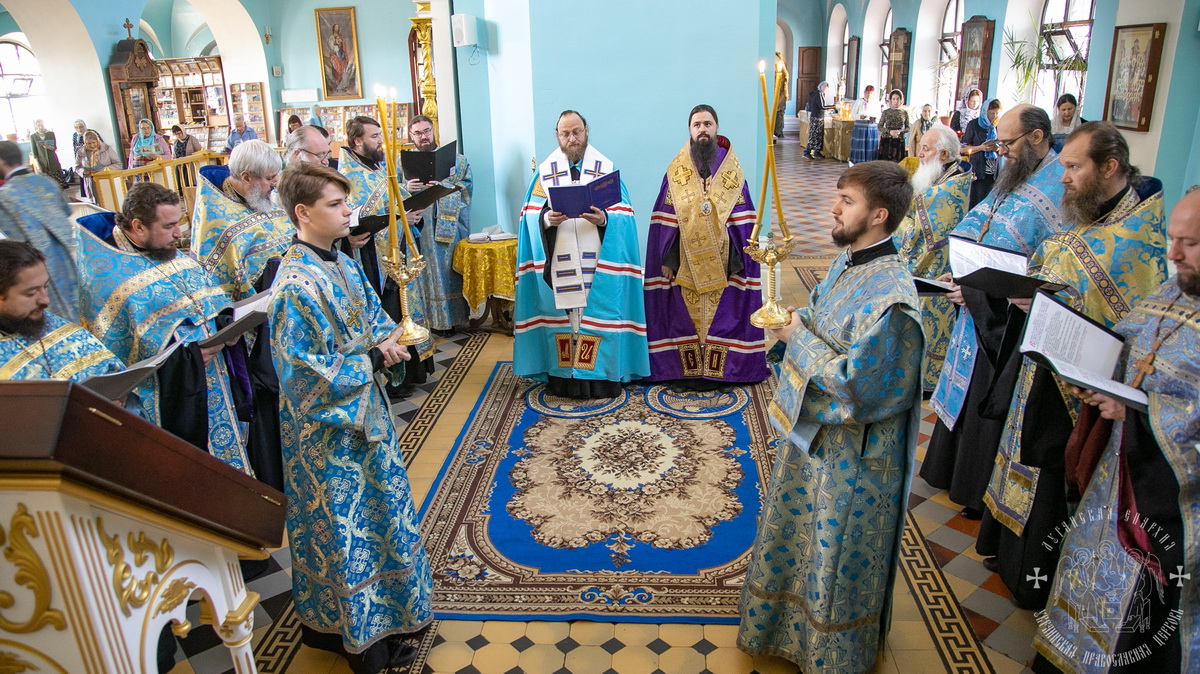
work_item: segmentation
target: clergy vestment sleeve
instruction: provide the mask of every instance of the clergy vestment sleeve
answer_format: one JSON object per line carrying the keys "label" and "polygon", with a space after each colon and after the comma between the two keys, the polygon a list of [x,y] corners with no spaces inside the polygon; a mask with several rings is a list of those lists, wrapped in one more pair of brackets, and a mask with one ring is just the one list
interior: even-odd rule
{"label": "clergy vestment sleeve", "polygon": [[913,315],[892,306],[842,354],[810,329],[812,319],[808,309],[801,310],[801,323],[789,339],[788,358],[796,358],[810,376],[798,420],[830,425],[839,424],[869,424],[894,416],[911,405],[914,388],[919,385],[921,359],[922,327]]}
{"label": "clergy vestment sleeve", "polygon": [[[333,331],[324,319],[322,302],[296,286],[288,284],[279,289],[277,297],[272,301],[272,310],[286,312],[287,319],[273,324],[279,328],[275,337],[279,357],[287,361],[293,375],[287,378],[282,395],[301,402],[298,408],[316,422],[341,429],[364,429],[371,420],[365,418],[370,406],[369,388],[374,385],[374,368],[369,348],[339,349]],[[383,314],[373,291],[368,293],[368,321]],[[387,335],[379,336],[381,325],[374,331],[380,342]]]}

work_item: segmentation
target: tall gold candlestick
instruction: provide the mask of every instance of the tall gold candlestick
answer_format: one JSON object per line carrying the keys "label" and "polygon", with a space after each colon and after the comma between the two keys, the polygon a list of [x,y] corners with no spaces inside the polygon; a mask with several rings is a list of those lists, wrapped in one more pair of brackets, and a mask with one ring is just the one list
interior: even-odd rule
{"label": "tall gold candlestick", "polygon": [[[391,208],[388,214],[388,252],[393,256],[393,260],[397,259],[398,245],[396,226],[395,208]],[[377,96],[377,113],[380,119],[380,123],[384,125],[383,129],[386,129],[387,119],[387,109],[383,98]],[[395,201],[391,191],[391,185],[389,179],[388,189],[389,197],[389,201],[394,204]]]}
{"label": "tall gold candlestick", "polygon": [[[770,148],[768,144],[767,158],[764,162],[763,180],[760,192],[759,204],[759,208],[756,215],[755,225],[752,231],[751,240],[757,240],[761,229],[763,214],[763,210],[762,206],[765,202],[767,195],[768,179],[770,167]],[[765,79],[765,62],[761,60],[759,66],[761,87],[764,109],[764,118],[766,123],[768,100]],[[767,131],[769,136],[771,129],[768,125]]]}

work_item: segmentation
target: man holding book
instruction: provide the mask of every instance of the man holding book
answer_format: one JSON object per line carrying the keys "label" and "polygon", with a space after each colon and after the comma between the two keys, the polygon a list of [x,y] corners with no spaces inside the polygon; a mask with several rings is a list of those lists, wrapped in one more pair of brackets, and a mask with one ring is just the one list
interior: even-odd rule
{"label": "man holding book", "polygon": [[728,139],[718,134],[717,114],[710,105],[694,106],[688,119],[689,139],[668,166],[652,215],[647,247],[646,307],[656,319],[648,325],[651,371],[648,379],[691,390],[708,391],[734,384],[761,382],[768,377],[764,332],[749,323],[750,315],[762,306],[760,265],[744,251],[755,224],[755,209],[740,163]]}
{"label": "man holding book", "polygon": [[[347,144],[342,146],[337,170],[350,181],[351,189],[348,201],[352,208],[358,208],[362,232],[352,231],[339,245],[342,252],[350,256],[360,264],[380,299],[386,313],[395,321],[401,320],[399,290],[395,281],[386,275],[382,263],[387,244],[386,222],[393,206],[388,195],[388,160],[384,150],[382,126],[376,119],[358,115],[347,124]],[[433,371],[434,340],[432,335],[419,344],[407,347],[414,360],[405,370],[404,387],[390,389],[394,395],[402,396],[414,390],[415,385],[424,383]],[[427,325],[427,307],[421,279],[416,279],[407,284],[408,307],[413,321],[421,325]],[[402,253],[408,255],[405,237],[400,233],[398,238]],[[410,224],[422,218],[421,212],[408,212]],[[411,196],[401,183],[401,200]],[[402,222],[397,212],[397,228]]]}
{"label": "man holding book", "polygon": [[0,239],[0,380],[45,379],[69,379],[78,382],[95,375],[101,375],[124,370],[124,365],[87,330],[48,311],[49,303],[48,289],[50,281],[44,255],[28,242]]}
{"label": "man holding book", "polygon": [[771,423],[780,439],[740,602],[739,647],[755,655],[784,656],[808,672],[867,672],[874,667],[888,631],[921,409],[921,362],[925,350],[916,288],[890,237],[913,200],[907,172],[895,163],[879,161],[858,164],[841,175],[833,208],[833,241],[846,249],[831,263],[827,277],[813,290],[808,307],[794,311],[790,325],[771,333],[786,344],[777,391],[768,408]]}
{"label": "man holding book", "polygon": [[[949,127],[935,123],[918,140],[918,153],[921,163],[912,179],[915,195],[908,215],[901,223],[894,237],[901,259],[905,260],[915,278],[939,278],[949,271],[947,236],[966,214],[972,177],[969,164],[959,159],[959,139]],[[926,337],[926,355],[923,366],[922,384],[925,391],[932,392],[940,375],[955,318],[955,305],[943,296],[929,296],[921,299],[923,323]]]}
{"label": "man holding book", "polygon": [[280,180],[280,198],[298,233],[280,268],[269,311],[273,352],[283,394],[281,412],[286,463],[284,492],[289,500],[287,526],[292,558],[293,594],[305,644],[345,656],[354,674],[376,674],[413,662],[418,652],[401,638],[419,631],[432,622],[432,572],[420,538],[419,522],[382,382],[400,380],[409,351],[396,343],[395,324],[386,314],[360,265],[334,248],[334,241],[348,235],[351,211],[346,201],[351,184],[331,168],[305,162],[286,170]]}
{"label": "man holding book", "polygon": [[[1063,228],[1046,238],[1030,260],[1027,275],[1065,286],[1056,294],[1076,310],[1106,327],[1113,326],[1166,279],[1166,245],[1161,185],[1157,179],[1142,176],[1130,162],[1128,145],[1119,131],[1108,122],[1091,122],[1078,127],[1065,141],[1059,160],[1064,167]],[[993,565],[1021,608],[1042,609],[1049,594],[1049,584],[1027,580],[1037,567],[1052,575],[1059,546],[1046,542],[1069,515],[1064,480],[1064,448],[1078,413],[1079,401],[1049,369],[1023,358],[999,446],[999,452],[984,499],[987,508],[976,547],[981,553],[997,555]],[[1029,299],[1013,301],[1027,311]]]}
{"label": "man holding book", "polygon": [[[178,341],[182,343],[154,375],[133,391],[141,416],[203,449],[237,469],[252,474],[239,412],[248,408],[249,393],[236,373],[245,368],[245,352],[239,342],[228,349],[224,343],[203,347],[199,344],[229,322],[230,297],[194,259],[178,250],[182,212],[178,194],[160,185],[143,181],[129,189],[119,214],[100,213],[77,229],[76,262],[80,275],[81,322],[115,355],[130,364],[155,356]],[[93,231],[109,239],[102,241]]]}
{"label": "man holding book", "polygon": [[552,395],[581,399],[617,397],[623,383],[649,375],[646,341],[646,320],[642,292],[642,267],[635,220],[624,184],[618,180],[619,198],[602,209],[594,205],[577,213],[554,202],[557,188],[603,180],[614,171],[614,163],[589,144],[588,125],[580,113],[569,109],[561,113],[555,128],[559,146],[539,167],[526,194],[518,232],[517,277],[514,316],[514,373],[545,382]]}
{"label": "man holding book", "polygon": [[[964,516],[975,519],[982,517],[983,500],[1009,404],[1019,359],[1012,343],[1004,335],[1019,335],[1025,314],[1012,307],[1002,291],[990,294],[977,288],[953,286],[947,298],[960,306],[938,384],[929,402],[938,417],[920,475],[932,486],[949,490],[950,500],[965,506]],[[1063,227],[1059,207],[1063,192],[1061,163],[1050,145],[1050,122],[1047,113],[1034,106],[1020,104],[998,120],[998,153],[1007,159],[991,193],[965,216],[950,234],[1028,257],[1048,235]],[[939,280],[953,282],[950,272]],[[1001,376],[1010,360],[1008,378]]]}
{"label": "man holding book", "polygon": [[1034,644],[1039,654],[1033,665],[1035,672],[1084,671],[1099,663],[1126,657],[1132,666],[1114,671],[1194,672],[1200,646],[1200,599],[1195,571],[1200,566],[1196,494],[1200,484],[1200,358],[1200,191],[1194,187],[1172,210],[1168,231],[1170,242],[1168,255],[1178,273],[1136,304],[1114,329],[1125,339],[1116,373],[1118,380],[1145,392],[1149,403],[1145,411],[1121,403],[1114,396],[1076,389],[1085,404],[1068,449],[1068,481],[1083,491],[1077,512],[1089,514],[1067,530],[1052,594]]}
{"label": "man holding book", "polygon": [[[401,159],[407,190],[413,194],[443,185],[458,189],[438,199],[425,210],[423,216],[411,224],[419,230],[419,246],[427,264],[420,277],[426,301],[426,319],[431,330],[448,337],[456,325],[465,323],[469,317],[468,307],[462,293],[463,276],[453,269],[452,261],[455,245],[470,234],[470,203],[472,192],[471,169],[465,157],[455,151],[456,144],[441,149],[437,146],[431,119],[423,114],[412,118],[409,124],[409,137],[416,146],[416,150],[402,152]],[[423,155],[417,158],[441,160],[441,154],[453,154],[448,174],[442,176],[439,171],[417,174],[414,165],[404,160],[413,155]],[[433,161],[433,168],[441,168],[442,161]]]}

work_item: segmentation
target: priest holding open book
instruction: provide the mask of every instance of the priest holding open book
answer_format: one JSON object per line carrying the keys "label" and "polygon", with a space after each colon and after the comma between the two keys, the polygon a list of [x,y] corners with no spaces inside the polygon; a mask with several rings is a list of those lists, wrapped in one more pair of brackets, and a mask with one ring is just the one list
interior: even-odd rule
{"label": "priest holding open book", "polygon": [[245,351],[238,339],[206,346],[200,344],[231,320],[231,299],[196,260],[178,250],[182,212],[178,194],[156,183],[142,182],[129,189],[119,214],[96,214],[109,220],[110,232],[99,231],[104,240],[90,231],[99,227],[95,222],[76,229],[76,263],[80,276],[81,321],[113,354],[130,364],[155,356],[179,343],[165,363],[133,392],[141,416],[203,449],[237,469],[252,474],[239,412],[249,409],[249,392],[245,384]]}
{"label": "priest holding open book", "polygon": [[602,208],[595,206],[578,213],[564,213],[565,206],[555,200],[555,189],[605,179],[614,172],[614,163],[589,144],[588,125],[580,113],[570,109],[561,113],[555,128],[559,146],[540,166],[530,186],[521,215],[518,240],[513,372],[545,382],[550,394],[579,399],[617,397],[622,384],[649,374],[646,340],[646,320],[642,294],[642,266],[635,219],[624,185],[619,182],[619,200]]}
{"label": "priest holding open book", "polygon": [[400,152],[406,189],[414,195],[430,189],[441,191],[445,188],[455,188],[426,207],[422,217],[411,224],[419,230],[419,246],[427,264],[420,277],[426,303],[426,320],[430,329],[442,336],[449,336],[456,325],[465,323],[470,315],[462,291],[462,275],[453,269],[452,261],[455,245],[470,234],[470,203],[472,192],[472,178],[470,166],[465,157],[456,151],[456,141],[444,147],[437,147],[432,121],[427,115],[417,115],[409,123],[409,136],[417,148]]}
{"label": "priest holding open book", "polygon": [[1110,671],[1195,672],[1200,651],[1200,593],[1196,569],[1200,567],[1200,524],[1195,500],[1200,483],[1200,327],[1200,192],[1194,187],[1173,209],[1167,232],[1171,241],[1167,256],[1175,265],[1178,273],[1136,304],[1114,328],[1124,340],[1115,377],[1147,395],[1148,410],[1142,410],[1095,391],[1076,389],[1085,404],[1067,450],[1067,480],[1082,497],[1076,512],[1090,514],[1067,531],[1051,597],[1034,644],[1039,654],[1032,665],[1035,672],[1080,671],[1127,656],[1133,665]]}
{"label": "priest holding open book", "polygon": [[[1119,131],[1108,122],[1091,122],[1078,127],[1065,141],[1059,160],[1063,167],[1063,228],[1043,241],[1029,262],[1028,276],[1065,286],[1055,294],[1071,307],[1104,327],[1112,327],[1166,278],[1166,249],[1161,184],[1157,179],[1142,176],[1130,162],[1128,145]],[[1036,610],[1045,606],[1049,585],[1027,580],[1039,568],[1052,577],[1058,551],[1053,532],[1068,517],[1063,452],[1078,413],[1079,401],[1051,370],[1025,357],[1021,364],[984,502],[988,510],[981,525],[977,549],[981,554],[996,555],[994,566],[1019,607]],[[1012,301],[1027,310],[1029,299]]]}

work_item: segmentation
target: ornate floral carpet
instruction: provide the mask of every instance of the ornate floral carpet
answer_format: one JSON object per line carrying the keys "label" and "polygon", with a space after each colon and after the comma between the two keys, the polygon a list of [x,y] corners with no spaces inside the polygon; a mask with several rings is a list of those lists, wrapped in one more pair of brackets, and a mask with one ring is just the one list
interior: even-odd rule
{"label": "ornate floral carpet", "polygon": [[584,619],[635,622],[737,622],[737,598],[756,528],[761,486],[772,446],[765,408],[772,394],[770,384],[734,388],[728,393],[676,394],[662,386],[629,386],[614,400],[572,401],[550,395],[543,386],[512,374],[510,363],[498,363],[487,386],[422,512],[422,528],[434,573],[434,608],[439,618],[563,620]]}

